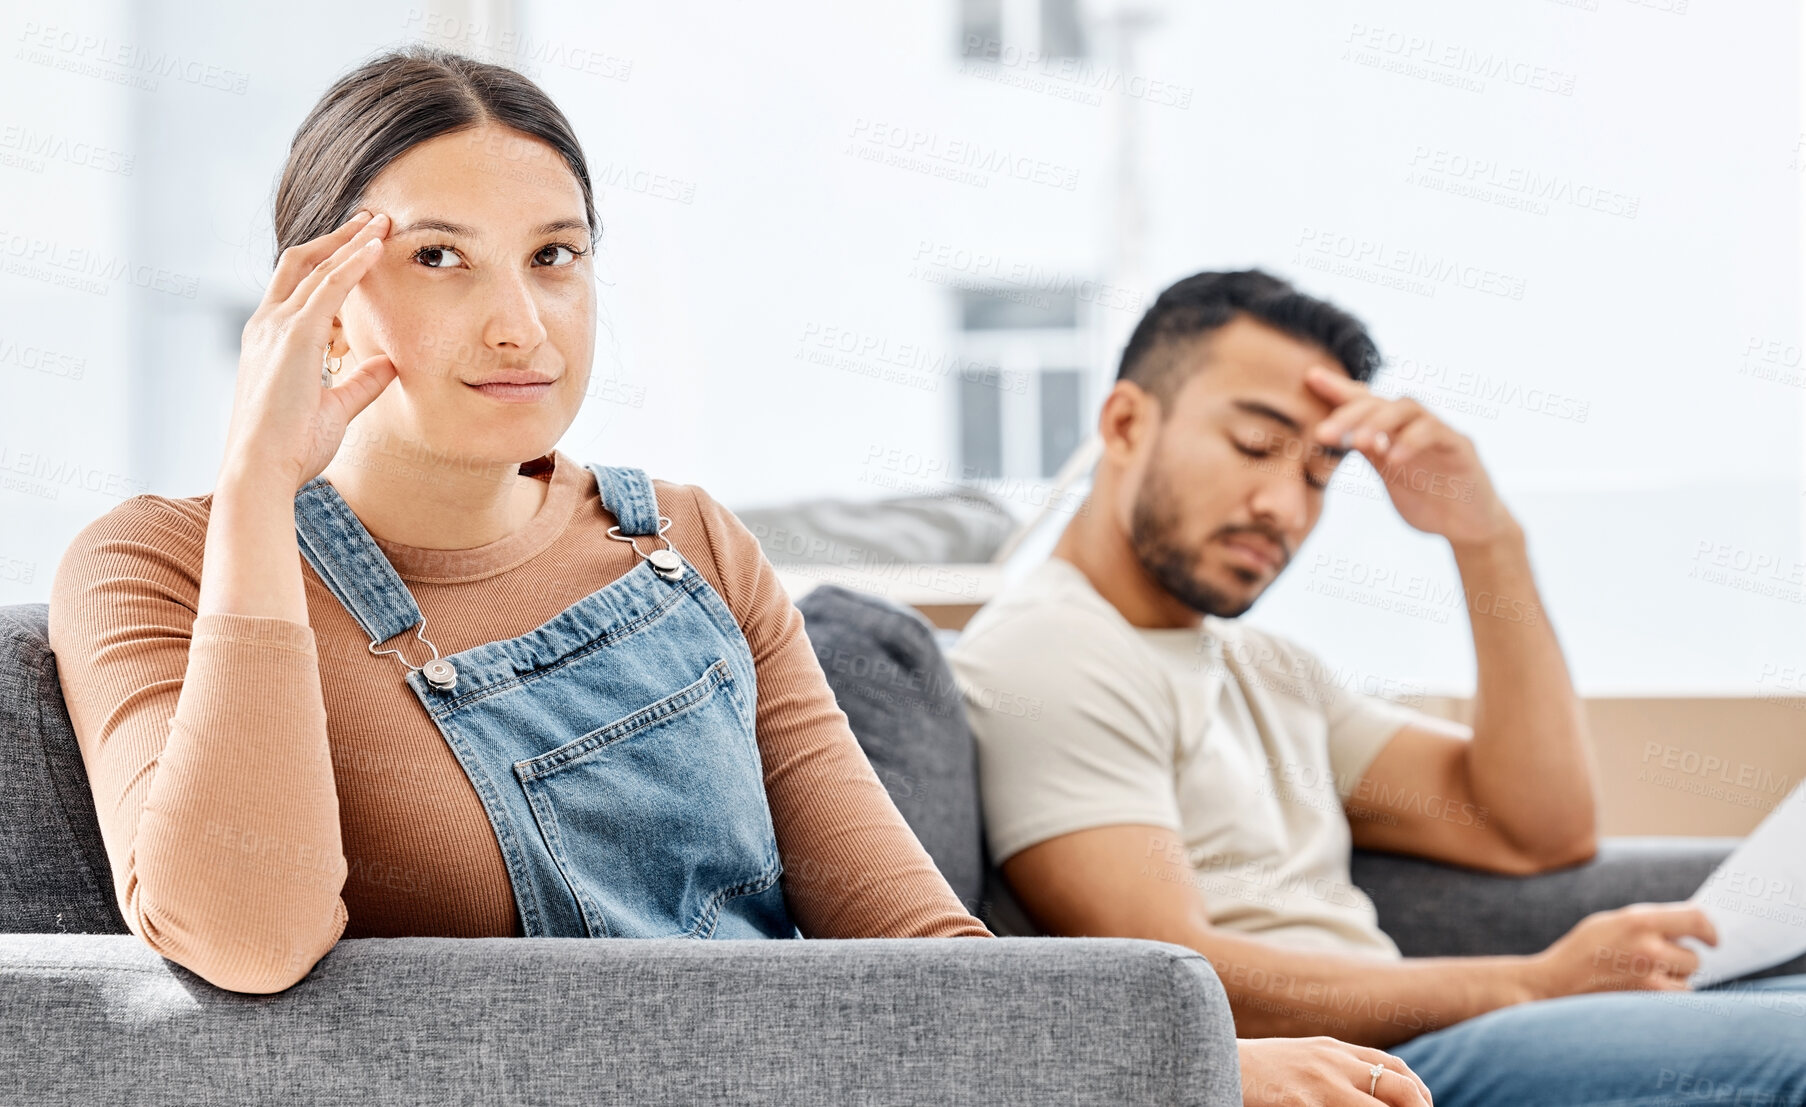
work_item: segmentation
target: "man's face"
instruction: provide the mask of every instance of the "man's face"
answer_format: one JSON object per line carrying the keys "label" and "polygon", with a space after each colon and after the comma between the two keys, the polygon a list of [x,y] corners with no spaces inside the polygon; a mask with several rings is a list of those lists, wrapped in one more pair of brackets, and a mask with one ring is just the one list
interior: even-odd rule
{"label": "man's face", "polygon": [[1342,369],[1324,349],[1240,317],[1206,337],[1179,346],[1183,382],[1169,406],[1133,494],[1129,540],[1141,564],[1174,598],[1205,614],[1231,618],[1243,614],[1289,562],[1321,514],[1324,488],[1345,451],[1315,446],[1310,433],[1332,408],[1305,387],[1305,371],[1313,365]]}

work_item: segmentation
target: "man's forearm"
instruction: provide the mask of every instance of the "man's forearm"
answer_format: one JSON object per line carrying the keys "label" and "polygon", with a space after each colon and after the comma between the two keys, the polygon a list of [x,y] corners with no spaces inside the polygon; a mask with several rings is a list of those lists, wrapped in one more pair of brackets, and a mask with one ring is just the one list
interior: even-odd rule
{"label": "man's forearm", "polygon": [[1558,642],[1538,596],[1522,529],[1514,521],[1496,541],[1453,549],[1468,603],[1478,670],[1473,719],[1474,737],[1467,755],[1470,792],[1489,812],[1490,821],[1528,856],[1549,861],[1577,860],[1591,854],[1595,832],[1593,759],[1582,713]]}
{"label": "man's forearm", "polygon": [[1239,1037],[1330,1035],[1352,1043],[1383,1048],[1498,1008],[1539,998],[1530,958],[1511,956],[1390,960],[1287,948],[1217,929],[1193,930],[1183,942],[1208,958],[1228,994]]}

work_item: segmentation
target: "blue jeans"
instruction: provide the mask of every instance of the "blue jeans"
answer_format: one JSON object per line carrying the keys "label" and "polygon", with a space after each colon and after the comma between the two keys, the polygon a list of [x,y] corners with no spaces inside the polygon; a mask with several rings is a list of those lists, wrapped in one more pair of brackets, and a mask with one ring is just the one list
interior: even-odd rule
{"label": "blue jeans", "polygon": [[1790,975],[1678,993],[1620,992],[1574,996],[1507,1007],[1421,1036],[1391,1050],[1426,1081],[1439,1107],[1569,1107],[1699,1107],[1711,1104],[1751,1107],[1806,1106],[1806,975]]}

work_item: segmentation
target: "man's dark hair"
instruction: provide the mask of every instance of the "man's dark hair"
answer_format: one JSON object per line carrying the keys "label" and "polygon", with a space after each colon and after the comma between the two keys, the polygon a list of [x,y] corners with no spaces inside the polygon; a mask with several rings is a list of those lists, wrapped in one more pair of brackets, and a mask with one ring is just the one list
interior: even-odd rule
{"label": "man's dark hair", "polygon": [[1298,339],[1323,347],[1355,381],[1369,381],[1382,363],[1379,351],[1360,320],[1336,306],[1302,293],[1288,283],[1259,269],[1224,272],[1202,272],[1180,280],[1164,290],[1139,322],[1124,349],[1117,380],[1131,380],[1154,395],[1167,410],[1183,381],[1181,350],[1192,339],[1207,335],[1239,317],[1248,317]]}

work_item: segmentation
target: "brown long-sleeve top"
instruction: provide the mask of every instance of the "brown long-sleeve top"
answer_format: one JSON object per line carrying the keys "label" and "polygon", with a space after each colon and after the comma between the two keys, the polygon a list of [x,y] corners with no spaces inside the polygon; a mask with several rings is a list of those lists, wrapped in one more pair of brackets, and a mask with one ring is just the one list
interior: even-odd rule
{"label": "brown long-sleeve top", "polygon": [[[211,494],[192,497],[134,496],[81,530],[58,564],[50,606],[50,639],[91,785],[121,909],[130,928],[159,953],[227,989],[267,993],[294,984],[342,936],[511,936],[520,933],[511,886],[486,811],[455,756],[408,687],[398,658],[370,654],[366,636],[301,556],[309,622],[231,614],[195,615]],[[803,623],[750,530],[698,486],[654,480],[659,512],[673,520],[667,537],[723,598],[744,631],[756,665],[758,743],[790,912],[808,938],[989,936],[959,902],[895,807],[855,741],[803,631]],[[615,519],[601,507],[594,475],[560,451],[552,451],[546,499],[527,525],[487,545],[449,552],[376,540],[414,596],[441,655],[524,634],[636,565],[635,550],[605,534]]]}

